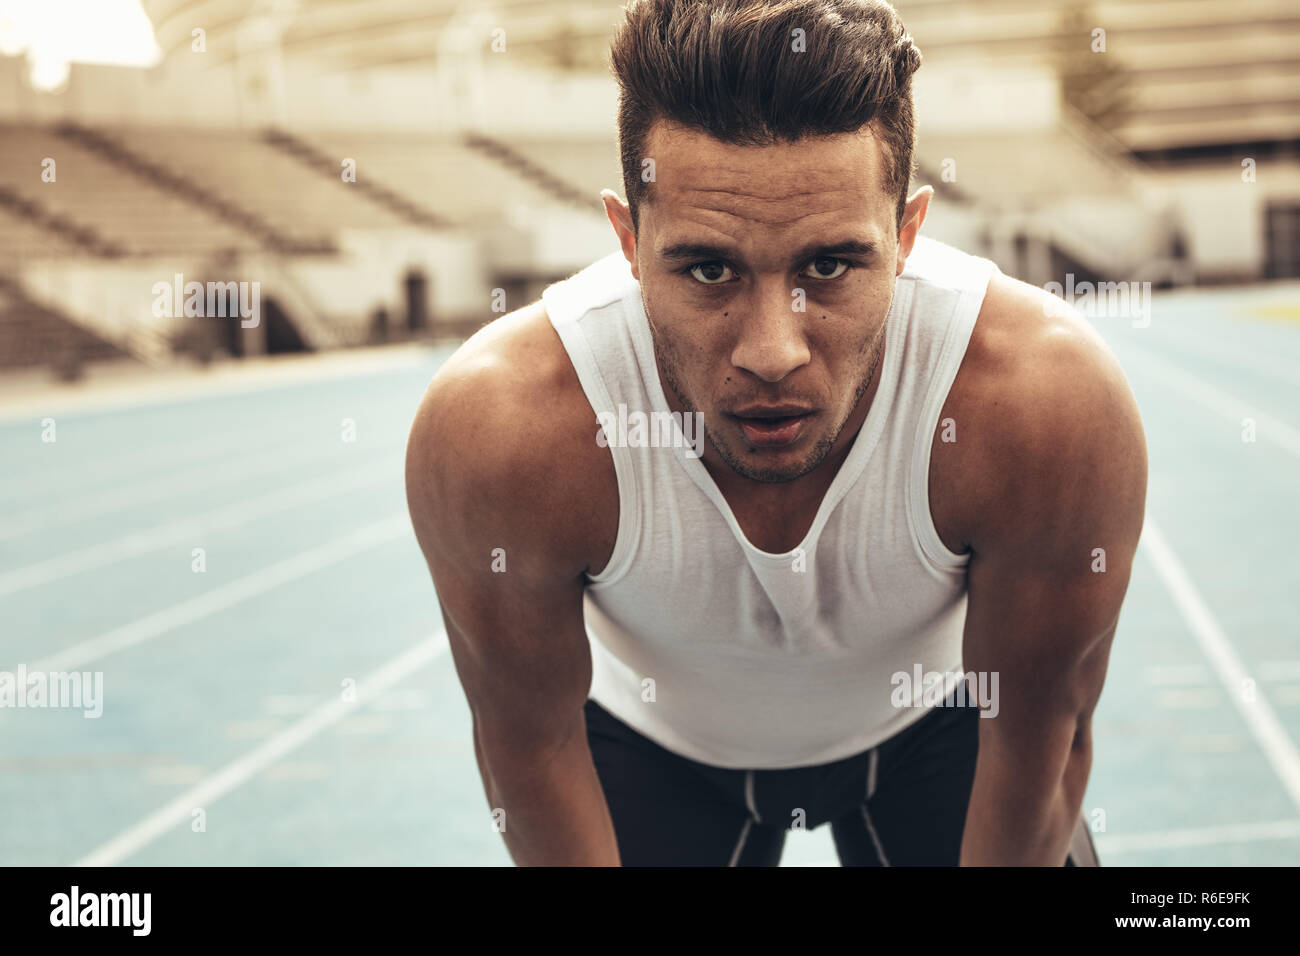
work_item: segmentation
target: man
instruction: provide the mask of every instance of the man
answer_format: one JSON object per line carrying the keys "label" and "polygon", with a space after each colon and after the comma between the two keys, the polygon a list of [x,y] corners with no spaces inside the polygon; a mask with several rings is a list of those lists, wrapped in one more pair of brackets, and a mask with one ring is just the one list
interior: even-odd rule
{"label": "man", "polygon": [[1043,292],[1000,275],[992,264],[919,237],[933,190],[907,195],[913,138],[910,78],[921,60],[892,8],[875,0],[637,0],[613,44],[626,201],[602,194],[621,250],[476,333],[437,374],[417,415],[408,450],[408,496],[416,530],[436,584],[454,660],[471,708],[478,765],[508,848],[518,865],[775,865],[788,829],[829,824],[845,865],[1063,865],[1092,761],[1090,727],[1143,518],[1147,458],[1138,413],[1121,371],[1094,331]]}

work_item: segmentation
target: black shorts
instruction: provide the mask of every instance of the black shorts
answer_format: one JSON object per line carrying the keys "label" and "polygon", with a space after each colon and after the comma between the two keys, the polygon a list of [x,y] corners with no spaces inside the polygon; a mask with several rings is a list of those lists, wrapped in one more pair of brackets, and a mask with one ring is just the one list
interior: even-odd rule
{"label": "black shorts", "polygon": [[700,763],[667,750],[620,721],[591,699],[585,705],[588,742],[611,815],[622,862],[627,866],[775,866],[779,863],[787,831],[830,824],[839,859],[844,866],[957,866],[978,751],[979,711],[975,706],[940,706],[894,737],[863,753],[828,764],[779,770],[726,769]]}

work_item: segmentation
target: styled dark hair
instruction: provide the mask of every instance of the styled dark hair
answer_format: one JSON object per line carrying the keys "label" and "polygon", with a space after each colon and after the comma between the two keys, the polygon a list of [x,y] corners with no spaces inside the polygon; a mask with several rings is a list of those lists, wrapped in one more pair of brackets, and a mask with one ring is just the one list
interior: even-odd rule
{"label": "styled dark hair", "polygon": [[618,129],[625,190],[635,228],[639,203],[649,200],[649,184],[641,179],[648,133],[656,121],[667,121],[734,145],[761,146],[796,141],[805,137],[857,131],[869,124],[884,148],[886,190],[898,194],[897,225],[901,226],[912,166],[914,127],[911,79],[922,59],[893,7],[882,0],[631,0],[611,48],[611,66],[620,87]]}

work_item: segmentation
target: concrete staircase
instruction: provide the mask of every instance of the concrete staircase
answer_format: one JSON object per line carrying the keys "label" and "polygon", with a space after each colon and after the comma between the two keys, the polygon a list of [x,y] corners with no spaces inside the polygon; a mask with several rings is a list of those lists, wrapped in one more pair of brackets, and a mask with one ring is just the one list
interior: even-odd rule
{"label": "concrete staircase", "polygon": [[31,299],[17,281],[0,275],[0,369],[18,369],[51,366],[64,378],[75,378],[84,362],[127,358],[128,353],[51,309]]}

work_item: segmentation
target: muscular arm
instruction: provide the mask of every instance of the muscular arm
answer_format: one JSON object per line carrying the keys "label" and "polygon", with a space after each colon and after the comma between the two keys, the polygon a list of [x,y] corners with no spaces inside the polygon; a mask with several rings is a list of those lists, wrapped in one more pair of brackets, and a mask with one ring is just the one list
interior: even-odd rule
{"label": "muscular arm", "polygon": [[985,478],[979,520],[971,535],[963,661],[965,670],[998,674],[997,716],[980,719],[979,754],[961,852],[961,865],[1062,865],[1080,809],[1092,759],[1090,719],[1102,689],[1109,653],[1143,521],[1147,473],[1145,443],[1135,403],[1116,362],[1093,332],[1070,321],[1047,329],[1030,343],[1000,399],[995,396],[984,435]]}
{"label": "muscular arm", "polygon": [[[415,529],[436,585],[455,666],[471,710],[475,751],[490,809],[504,811],[503,838],[517,865],[619,865],[612,824],[587,743],[583,710],[591,679],[591,663],[582,614],[583,578],[595,535],[575,494],[590,494],[592,489],[565,472],[585,451],[566,448],[566,412],[545,374],[538,376],[536,351],[531,364],[521,366],[505,334],[513,320],[503,318],[495,339],[467,344],[435,378],[417,415],[406,454],[408,501]],[[585,430],[594,449],[595,420]]]}

